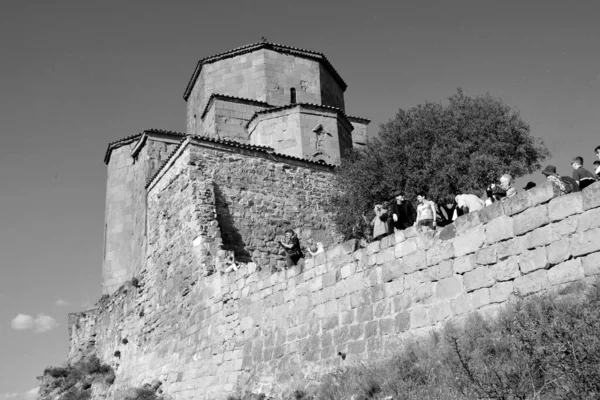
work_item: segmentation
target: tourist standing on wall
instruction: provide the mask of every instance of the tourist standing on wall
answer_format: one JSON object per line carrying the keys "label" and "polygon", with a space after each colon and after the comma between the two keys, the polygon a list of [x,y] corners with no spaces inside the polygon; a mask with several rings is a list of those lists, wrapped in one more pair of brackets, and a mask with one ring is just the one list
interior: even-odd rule
{"label": "tourist standing on wall", "polygon": [[572,177],[578,184],[581,190],[588,186],[596,181],[596,176],[583,167],[583,157],[574,157],[571,163],[572,168],[574,169]]}
{"label": "tourist standing on wall", "polygon": [[454,213],[456,208],[456,204],[453,198],[444,199],[437,204],[436,205],[436,212],[437,210],[436,218],[437,226],[443,227],[448,225],[452,223]]}
{"label": "tourist standing on wall", "polygon": [[436,215],[435,204],[431,201],[426,199],[425,195],[426,194],[422,193],[417,196],[418,205],[417,208],[417,217],[416,221],[414,225],[423,231],[431,230],[435,230],[436,226]]}
{"label": "tourist standing on wall", "polygon": [[462,215],[472,212],[480,210],[485,207],[485,202],[475,195],[471,194],[460,194],[455,197],[456,205],[456,209],[453,218],[453,220]]}
{"label": "tourist standing on wall", "polygon": [[594,171],[597,180],[600,179],[600,160],[596,160],[598,161],[594,161],[593,166],[594,164]]}
{"label": "tourist standing on wall", "polygon": [[289,268],[296,265],[299,260],[303,255],[300,247],[299,240],[297,236],[293,230],[289,229],[285,231],[285,237],[284,242],[278,242],[284,249],[286,253],[286,267]]}
{"label": "tourist standing on wall", "polygon": [[503,201],[507,198],[514,197],[517,193],[516,188],[512,187],[512,176],[509,174],[504,174],[500,179],[500,186],[493,183],[487,188],[486,193],[489,199],[491,199],[491,203],[499,200]]}
{"label": "tourist standing on wall", "polygon": [[[556,167],[552,165],[547,165],[542,172],[543,175],[546,176],[547,180],[557,187],[558,187],[561,195],[571,192],[572,190],[568,190],[565,184],[561,178],[556,171]],[[573,183],[576,185],[576,182]]]}
{"label": "tourist standing on wall", "polygon": [[374,209],[375,217],[369,222],[363,214],[363,217],[368,224],[373,227],[373,241],[379,240],[384,237],[389,233],[387,221],[388,214],[386,209],[380,204],[375,204]]}
{"label": "tourist standing on wall", "polygon": [[394,193],[395,201],[392,203],[390,211],[391,213],[394,230],[398,231],[406,229],[409,227],[413,226],[416,220],[417,213],[414,207],[410,201],[406,200],[402,192],[398,191]]}

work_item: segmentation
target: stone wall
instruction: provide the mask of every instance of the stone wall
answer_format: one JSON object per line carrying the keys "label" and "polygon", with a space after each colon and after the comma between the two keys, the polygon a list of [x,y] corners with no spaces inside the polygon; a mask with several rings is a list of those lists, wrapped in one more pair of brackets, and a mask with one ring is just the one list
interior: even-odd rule
{"label": "stone wall", "polygon": [[[148,267],[140,274],[138,287],[126,285],[97,309],[94,330],[97,349],[103,359],[119,364],[114,390],[140,385],[157,378],[164,382],[162,388],[176,399],[204,399],[221,398],[240,387],[277,394],[290,388],[300,379],[316,377],[334,367],[390,354],[404,338],[440,327],[446,322],[463,316],[472,311],[493,312],[503,305],[515,290],[527,295],[573,282],[592,280],[600,273],[600,182],[578,193],[557,197],[553,187],[545,184],[484,209],[461,217],[453,224],[434,233],[419,234],[412,228],[358,250],[354,240],[335,246],[293,269],[272,273],[267,269],[257,271],[253,265],[244,266],[234,273],[200,277],[193,241],[199,236],[194,221],[206,214],[183,199],[196,192],[194,178],[189,183],[175,176],[175,171],[197,172],[202,159],[190,152],[189,159],[181,158],[180,168],[172,168],[160,181],[170,189],[150,194],[150,198],[167,196],[171,198],[165,219],[154,213],[150,225],[152,247]],[[76,329],[77,319],[75,315],[71,322],[73,346],[84,342],[91,332]],[[200,204],[210,203],[211,193],[205,191],[206,197],[198,200]],[[114,354],[118,349],[121,357],[116,361]],[[344,361],[337,353],[347,354]],[[185,170],[192,160],[193,168]]]}

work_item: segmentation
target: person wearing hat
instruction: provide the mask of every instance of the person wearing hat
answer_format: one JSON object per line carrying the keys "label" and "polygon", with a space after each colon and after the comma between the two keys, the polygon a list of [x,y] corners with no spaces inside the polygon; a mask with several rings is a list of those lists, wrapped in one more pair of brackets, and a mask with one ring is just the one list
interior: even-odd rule
{"label": "person wearing hat", "polygon": [[556,171],[556,167],[552,165],[547,165],[543,171],[542,172],[543,175],[546,176],[547,180],[559,188],[561,195],[567,193],[567,190],[561,178],[557,173]]}
{"label": "person wearing hat", "polygon": [[391,207],[390,211],[393,221],[394,230],[396,231],[405,229],[413,225],[416,219],[417,213],[412,203],[406,199],[401,191],[396,191],[393,195],[394,199],[393,203]]}

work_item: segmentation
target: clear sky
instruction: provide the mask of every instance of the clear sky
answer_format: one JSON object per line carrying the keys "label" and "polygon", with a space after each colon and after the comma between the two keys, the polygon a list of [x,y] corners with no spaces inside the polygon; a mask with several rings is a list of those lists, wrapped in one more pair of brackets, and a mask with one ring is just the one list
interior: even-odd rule
{"label": "clear sky", "polygon": [[[67,313],[82,310],[99,299],[105,186],[104,152],[108,143],[150,127],[185,131],[185,103],[181,96],[198,59],[268,37],[269,41],[324,52],[350,87],[345,94],[348,113],[372,119],[370,134],[401,109],[427,101],[442,102],[460,86],[469,96],[488,92],[520,111],[535,136],[543,137],[561,174],[571,174],[569,159],[581,154],[590,170],[595,146],[600,145],[600,17],[598,1],[353,1],[161,1],[34,1],[4,0],[0,14],[0,391],[0,399],[25,399],[46,366],[63,363],[68,347]],[[518,180],[520,187],[527,181],[543,182],[538,173]]]}

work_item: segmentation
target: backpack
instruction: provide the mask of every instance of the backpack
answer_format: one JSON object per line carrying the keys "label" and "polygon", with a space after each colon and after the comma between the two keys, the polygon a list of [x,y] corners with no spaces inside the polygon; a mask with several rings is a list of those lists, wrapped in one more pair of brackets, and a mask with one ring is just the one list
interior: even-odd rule
{"label": "backpack", "polygon": [[575,181],[572,177],[566,176],[561,176],[560,178],[565,187],[565,192],[566,194],[574,192],[578,192],[581,191],[579,185],[578,186],[576,179]]}

